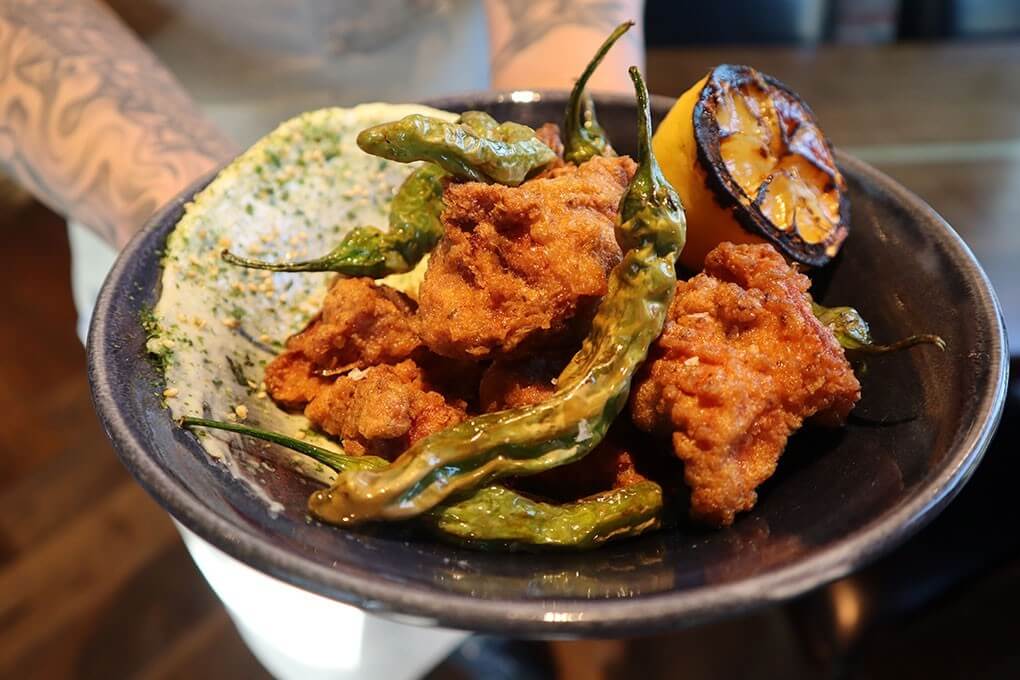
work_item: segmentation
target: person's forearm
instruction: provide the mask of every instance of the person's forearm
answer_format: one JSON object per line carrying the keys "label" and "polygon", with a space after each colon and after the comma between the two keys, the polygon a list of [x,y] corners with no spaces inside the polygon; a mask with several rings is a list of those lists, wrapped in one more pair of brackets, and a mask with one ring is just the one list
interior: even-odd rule
{"label": "person's forearm", "polygon": [[174,78],[108,8],[93,0],[5,0],[0,3],[0,160],[7,172],[51,208],[94,229],[109,242],[121,246],[145,220],[186,185],[232,155],[232,144],[203,116]]}
{"label": "person's forearm", "polygon": [[631,65],[644,66],[642,22],[644,0],[486,0],[489,27],[492,71],[492,84],[495,89],[569,89],[597,48],[615,26],[627,20],[633,20],[637,23],[612,49],[589,84],[590,89],[597,91],[629,92],[633,89],[626,69]]}

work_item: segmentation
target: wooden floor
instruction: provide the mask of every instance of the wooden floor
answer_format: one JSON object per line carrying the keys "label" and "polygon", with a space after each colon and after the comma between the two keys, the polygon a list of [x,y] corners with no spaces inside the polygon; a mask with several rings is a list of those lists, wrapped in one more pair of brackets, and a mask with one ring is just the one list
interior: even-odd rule
{"label": "wooden floor", "polygon": [[92,410],[85,373],[84,351],[75,334],[76,316],[70,296],[68,249],[63,221],[42,208],[32,205],[4,218],[0,228],[0,290],[5,291],[5,313],[0,319],[0,588],[0,678],[256,678],[268,676],[245,648],[220,604],[194,568],[168,517],[125,472],[114,454]]}

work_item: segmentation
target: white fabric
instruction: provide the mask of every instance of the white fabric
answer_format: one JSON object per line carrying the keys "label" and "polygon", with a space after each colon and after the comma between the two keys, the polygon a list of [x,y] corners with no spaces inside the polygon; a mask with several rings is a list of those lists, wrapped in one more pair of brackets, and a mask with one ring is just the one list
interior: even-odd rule
{"label": "white fabric", "polygon": [[79,223],[68,222],[68,232],[71,260],[71,279],[73,298],[78,313],[77,332],[83,344],[86,340],[92,310],[105,277],[116,259],[116,252],[114,248],[101,239],[94,233]]}
{"label": "white fabric", "polygon": [[220,128],[245,147],[269,131],[281,121],[301,112],[326,106],[346,106],[369,101],[406,102],[472,90],[483,90],[489,87],[488,36],[484,10],[480,0],[267,0],[255,3],[248,0],[164,0],[173,18],[149,39],[149,45]]}
{"label": "white fabric", "polygon": [[262,664],[277,677],[286,680],[412,680],[427,672],[464,641],[468,634],[458,631],[410,626],[389,621],[308,592],[267,576],[224,554],[178,524],[178,528],[193,559],[212,588],[224,603],[241,636]]}

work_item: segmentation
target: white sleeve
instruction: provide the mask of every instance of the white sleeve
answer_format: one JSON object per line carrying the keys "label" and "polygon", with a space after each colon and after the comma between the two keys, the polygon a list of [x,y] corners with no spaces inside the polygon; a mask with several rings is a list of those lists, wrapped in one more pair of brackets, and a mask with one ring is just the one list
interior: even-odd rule
{"label": "white sleeve", "polygon": [[73,221],[68,223],[68,232],[71,260],[71,281],[73,297],[78,316],[77,332],[81,342],[85,343],[94,305],[103,282],[107,274],[112,267],[117,255],[116,250],[83,225]]}

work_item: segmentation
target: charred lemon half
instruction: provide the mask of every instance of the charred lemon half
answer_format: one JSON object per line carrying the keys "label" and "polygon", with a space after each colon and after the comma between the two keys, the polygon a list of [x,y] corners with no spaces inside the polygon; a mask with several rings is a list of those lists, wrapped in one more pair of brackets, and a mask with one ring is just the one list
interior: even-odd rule
{"label": "charred lemon half", "polygon": [[812,111],[801,98],[779,81],[746,65],[719,65],[681,96],[656,131],[652,146],[664,172],[682,198],[688,221],[688,239],[680,259],[686,267],[700,271],[706,254],[721,242],[751,243],[770,242],[789,259],[815,267],[828,263],[838,252],[848,233],[849,209],[846,181],[835,164],[832,148],[819,127]]}

